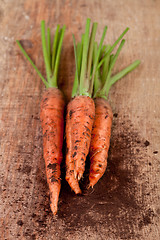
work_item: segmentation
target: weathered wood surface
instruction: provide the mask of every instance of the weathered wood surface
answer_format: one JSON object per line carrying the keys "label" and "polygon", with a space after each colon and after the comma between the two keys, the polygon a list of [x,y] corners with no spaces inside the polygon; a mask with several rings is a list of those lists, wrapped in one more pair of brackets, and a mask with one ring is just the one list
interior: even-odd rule
{"label": "weathered wood surface", "polygon": [[[159,220],[160,210],[159,200],[160,186],[159,174],[160,144],[160,79],[159,57],[160,35],[160,0],[154,0],[131,1],[125,0],[113,1],[109,0],[51,1],[39,0],[0,0],[0,86],[1,96],[0,113],[1,117],[0,130],[1,143],[0,158],[0,180],[1,186],[0,191],[1,195],[0,206],[0,239],[4,240],[27,239],[112,239],[137,239],[154,240],[160,238],[160,224]],[[60,85],[65,94],[67,100],[69,101],[74,73],[74,58],[71,32],[78,38],[84,29],[86,17],[90,17],[100,23],[98,34],[100,35],[105,24],[109,25],[107,39],[111,44],[127,25],[131,28],[126,37],[127,41],[120,57],[116,65],[115,71],[118,71],[136,59],[141,59],[141,66],[115,85],[111,90],[109,98],[114,114],[114,122],[112,130],[112,138],[107,172],[92,192],[87,192],[82,196],[75,196],[66,183],[63,180],[60,200],[58,217],[53,217],[49,207],[49,197],[44,168],[44,163],[42,155],[42,136],[39,118],[39,105],[44,87],[36,73],[20,52],[15,42],[16,38],[23,41],[25,48],[40,69],[44,70],[42,56],[40,34],[40,22],[43,18],[54,31],[57,23],[67,25],[61,61],[61,71],[59,79]]]}

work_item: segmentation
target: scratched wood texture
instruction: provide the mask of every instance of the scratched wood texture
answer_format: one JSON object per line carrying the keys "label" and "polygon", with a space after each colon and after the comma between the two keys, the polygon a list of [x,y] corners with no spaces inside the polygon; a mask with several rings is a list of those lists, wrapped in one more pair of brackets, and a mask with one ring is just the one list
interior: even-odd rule
{"label": "scratched wood texture", "polygon": [[[160,153],[160,70],[159,66],[160,26],[160,0],[121,0],[117,1],[105,0],[56,1],[46,0],[0,0],[0,90],[1,94],[0,111],[0,137],[1,141],[0,160],[0,239],[4,240],[27,239],[107,239],[111,240],[118,239],[140,239],[151,240],[160,239],[160,203],[159,199],[160,187],[159,173]],[[135,71],[128,75],[112,87],[109,96],[109,101],[113,109],[114,117],[112,131],[112,137],[107,171],[92,193],[87,191],[81,196],[75,196],[63,179],[59,205],[58,216],[53,217],[49,207],[49,194],[45,176],[44,163],[42,153],[42,136],[39,115],[39,106],[41,97],[44,90],[44,85],[30,65],[20,52],[15,42],[16,39],[22,40],[25,48],[35,62],[39,69],[44,73],[40,34],[40,22],[43,18],[54,32],[57,23],[66,24],[67,28],[64,41],[59,78],[59,84],[69,102],[75,69],[72,39],[73,32],[78,40],[85,26],[86,17],[90,17],[94,21],[99,22],[98,39],[104,26],[108,25],[108,34],[105,41],[112,43],[126,27],[131,27],[126,36],[126,42],[115,68],[115,73],[136,59],[141,59],[141,64]]]}

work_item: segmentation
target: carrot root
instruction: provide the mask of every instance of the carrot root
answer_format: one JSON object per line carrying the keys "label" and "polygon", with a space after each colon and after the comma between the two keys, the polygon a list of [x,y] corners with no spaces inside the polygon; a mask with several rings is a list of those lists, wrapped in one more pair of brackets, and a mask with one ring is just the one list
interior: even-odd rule
{"label": "carrot root", "polygon": [[60,166],[62,159],[63,132],[64,128],[64,111],[65,103],[64,98],[60,90],[56,88],[48,88],[44,94],[41,103],[41,111],[40,115],[41,123],[43,131],[43,154],[45,162],[47,181],[50,191],[50,202],[51,209],[54,215],[57,213],[57,208],[59,195],[61,186],[61,182],[60,177],[61,175]]}
{"label": "carrot root", "polygon": [[85,163],[87,154],[88,155],[91,137],[91,133],[94,119],[95,115],[95,110],[94,101],[90,97],[84,96],[78,96],[71,100],[67,107],[66,126],[66,179],[70,186],[74,191],[74,192],[79,194],[80,190],[78,182],[81,178],[83,174],[85,169]]}
{"label": "carrot root", "polygon": [[111,131],[111,127],[112,123],[113,115],[111,108],[108,102],[103,98],[96,98],[95,101],[95,120],[93,126],[91,141],[90,148],[90,162],[91,160],[89,179],[89,187],[93,187],[103,175],[106,169],[107,165],[108,152],[110,143]]}

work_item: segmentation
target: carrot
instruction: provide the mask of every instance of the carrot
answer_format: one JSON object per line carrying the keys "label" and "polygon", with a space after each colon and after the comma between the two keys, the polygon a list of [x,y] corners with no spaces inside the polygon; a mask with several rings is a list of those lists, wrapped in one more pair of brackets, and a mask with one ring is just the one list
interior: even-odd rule
{"label": "carrot", "polygon": [[75,192],[76,194],[81,193],[77,179],[80,180],[82,176],[85,169],[85,164],[86,156],[88,155],[91,137],[92,126],[93,124],[95,112],[94,100],[87,96],[77,96],[69,103],[67,107],[66,126],[66,140],[67,146],[66,161],[66,179],[68,182],[70,186]]}
{"label": "carrot", "polygon": [[95,119],[92,132],[92,135],[90,147],[90,161],[91,163],[90,168],[90,172],[89,176],[90,186],[92,186],[93,187],[102,176],[104,173],[106,169],[107,165],[108,152],[110,143],[111,131],[111,130],[113,115],[111,108],[108,102],[103,98],[97,98],[94,100],[95,104]]}
{"label": "carrot", "polygon": [[[128,27],[112,46],[105,46],[106,50],[106,53],[103,53],[104,56],[99,62],[97,70],[95,77],[94,86],[94,91],[95,113],[95,120],[93,126],[91,141],[90,148],[90,160],[91,164],[90,165],[89,182],[89,186],[93,187],[103,175],[106,169],[107,165],[108,152],[110,143],[111,130],[113,115],[111,107],[108,102],[107,99],[110,87],[116,82],[128,73],[134,69],[140,64],[139,59],[126,68],[119,73],[112,77],[111,76],[111,72],[114,66],[118,56],[124,44],[125,40],[122,40],[117,51],[115,55],[111,54],[112,51],[128,30]],[[97,51],[97,45],[95,42],[94,49],[94,54],[96,57]],[[101,65],[101,70],[100,68]]]}
{"label": "carrot", "polygon": [[90,29],[90,19],[87,19],[86,24],[85,32],[82,36],[81,42],[76,45],[74,35],[73,35],[75,58],[76,66],[76,70],[74,83],[72,91],[72,99],[67,106],[66,125],[66,179],[70,186],[73,191],[77,194],[81,192],[78,181],[82,178],[85,168],[85,164],[86,158],[89,152],[89,148],[91,139],[91,133],[95,115],[95,107],[93,99],[91,98],[92,94],[94,78],[98,62],[98,59],[106,32],[107,28],[105,28],[101,39],[96,60],[93,65],[93,50],[95,38],[97,27],[97,23],[93,23],[92,27],[91,34],[89,33]]}
{"label": "carrot", "polygon": [[45,161],[47,181],[49,186],[50,192],[50,204],[53,214],[57,214],[57,207],[59,196],[61,185],[61,179],[60,181],[61,172],[60,167],[62,159],[63,132],[64,126],[64,111],[65,103],[63,95],[61,91],[57,88],[49,88],[44,94],[41,101],[41,111],[40,115],[41,123],[43,131],[43,154]]}
{"label": "carrot", "polygon": [[43,96],[41,101],[40,114],[41,123],[43,131],[43,155],[45,160],[45,164],[47,181],[49,186],[50,194],[50,206],[54,216],[57,212],[57,208],[60,191],[61,185],[61,178],[60,180],[61,173],[60,166],[62,159],[63,132],[64,130],[64,112],[65,102],[64,97],[62,93],[58,88],[57,84],[58,70],[63,39],[65,30],[65,25],[61,30],[59,24],[57,27],[54,38],[53,43],[53,48],[51,52],[51,37],[49,27],[47,30],[47,42],[45,35],[45,22],[44,19],[41,23],[42,45],[44,58],[46,69],[47,80],[44,78],[30,58],[25,51],[18,40],[17,42],[22,52],[25,56],[30,62],[35,69],[42,80],[46,86],[46,90]]}

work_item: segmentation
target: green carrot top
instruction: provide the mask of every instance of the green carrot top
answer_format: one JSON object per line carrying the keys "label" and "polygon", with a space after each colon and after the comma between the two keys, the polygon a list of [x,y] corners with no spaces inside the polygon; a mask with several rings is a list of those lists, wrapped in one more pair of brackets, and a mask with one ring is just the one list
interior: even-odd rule
{"label": "green carrot top", "polygon": [[77,95],[81,95],[92,96],[92,92],[93,88],[94,78],[98,64],[101,50],[106,33],[107,29],[107,27],[105,27],[101,38],[96,57],[95,61],[93,63],[93,52],[96,33],[98,24],[96,22],[92,24],[91,34],[90,31],[90,26],[91,20],[88,18],[86,22],[85,31],[81,38],[81,42],[77,43],[77,46],[76,44],[74,34],[73,36],[74,50],[75,54],[76,70],[74,82],[72,92],[72,97],[76,96]]}
{"label": "green carrot top", "polygon": [[46,35],[45,26],[45,22],[43,19],[41,22],[41,32],[42,46],[44,59],[46,71],[46,76],[47,80],[43,77],[41,73],[28,55],[18,40],[16,41],[22,52],[26,58],[27,58],[38,74],[39,76],[42,80],[46,87],[46,88],[53,87],[58,87],[57,85],[58,71],[62,46],[65,30],[65,24],[61,29],[59,25],[57,25],[52,45],[51,42],[51,37],[50,28],[47,28],[47,38]]}
{"label": "green carrot top", "polygon": [[[98,67],[97,66],[94,82],[94,90],[93,97],[101,97],[107,99],[109,91],[112,85],[115,83],[127,74],[133,70],[140,64],[140,60],[135,61],[127,67],[122,70],[118,73],[113,76],[112,75],[112,71],[118,57],[123,46],[125,42],[123,38],[123,37],[129,29],[130,28],[126,28],[124,31],[111,47],[111,45],[104,45],[101,50],[101,59],[99,60]],[[95,41],[94,46],[94,51],[93,56],[94,54],[94,60],[97,53],[97,44]],[[120,42],[118,49],[117,50],[115,54],[111,54],[114,49],[119,42]],[[120,43],[121,38],[122,40]]]}
{"label": "green carrot top", "polygon": [[[85,32],[86,33],[82,34],[81,41],[76,44],[74,34],[73,36],[74,50],[75,56],[76,70],[74,82],[72,92],[72,97],[79,95],[84,95],[98,97],[102,97],[107,98],[110,87],[116,82],[128,73],[134,69],[141,63],[137,60],[119,73],[114,76],[111,76],[113,68],[121,50],[125,42],[123,37],[127,32],[130,28],[126,28],[114,43],[113,45],[102,45],[107,31],[107,26],[104,27],[103,33],[99,45],[95,40],[96,33],[98,24],[93,22],[91,33],[90,35],[90,24],[91,20],[87,19],[85,28]],[[120,44],[115,54],[112,54],[113,51],[120,41]]]}

